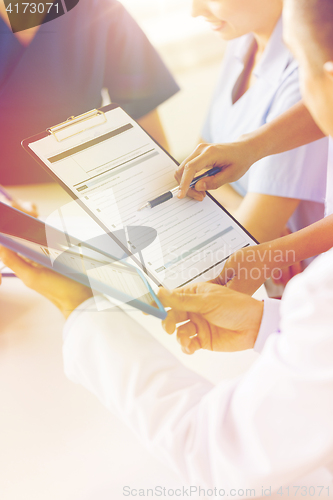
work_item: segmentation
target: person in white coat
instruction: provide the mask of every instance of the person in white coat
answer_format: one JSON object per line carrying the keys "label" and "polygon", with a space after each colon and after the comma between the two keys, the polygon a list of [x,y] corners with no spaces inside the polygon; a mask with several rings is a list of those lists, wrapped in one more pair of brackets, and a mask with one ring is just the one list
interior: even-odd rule
{"label": "person in white coat", "polygon": [[[255,348],[262,354],[247,373],[240,378],[214,386],[181,364],[139,325],[124,313],[96,312],[91,298],[82,303],[89,295],[89,291],[42,268],[34,268],[13,253],[2,249],[0,255],[28,285],[44,293],[68,316],[70,310],[81,304],[80,309],[70,315],[64,331],[64,361],[66,375],[92,392],[112,411],[116,412],[140,437],[156,455],[178,470],[188,482],[236,497],[265,496],[265,490],[277,493],[277,498],[294,496],[328,498],[332,491],[328,485],[333,467],[333,308],[333,249],[318,258],[305,272],[291,280],[281,302],[270,299],[260,302],[250,297],[210,283],[195,284],[175,291],[160,290],[161,301],[171,308],[164,327],[170,334],[178,325],[177,334],[182,345],[190,353],[199,348],[228,351]],[[326,134],[333,134],[333,54],[331,40],[333,24],[333,3],[329,0],[285,0],[285,38],[300,63],[305,103]],[[300,478],[312,473],[307,483]],[[296,490],[289,487],[292,482]]]}

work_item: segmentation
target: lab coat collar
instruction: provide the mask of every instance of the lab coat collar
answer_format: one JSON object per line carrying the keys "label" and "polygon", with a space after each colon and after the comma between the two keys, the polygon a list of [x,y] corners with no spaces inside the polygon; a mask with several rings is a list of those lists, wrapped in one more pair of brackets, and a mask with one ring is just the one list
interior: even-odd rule
{"label": "lab coat collar", "polygon": [[[275,28],[258,65],[254,70],[254,75],[259,79],[263,79],[270,84],[274,85],[281,80],[284,72],[293,60],[293,56],[284,44],[282,36],[283,31],[282,18],[280,18]],[[242,43],[239,44],[235,52],[235,57],[245,66],[250,51],[254,42],[254,38],[253,34],[249,34],[242,37]]]}
{"label": "lab coat collar", "polygon": [[275,85],[282,77],[286,69],[293,61],[293,57],[283,41],[283,31],[282,18],[280,18],[269,41],[262,57],[257,67],[255,68],[254,73],[257,78],[262,78]]}

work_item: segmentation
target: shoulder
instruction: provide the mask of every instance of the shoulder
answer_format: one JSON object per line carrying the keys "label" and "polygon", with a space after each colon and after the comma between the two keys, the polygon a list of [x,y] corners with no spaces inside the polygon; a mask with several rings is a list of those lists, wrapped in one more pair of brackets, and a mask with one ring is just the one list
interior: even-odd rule
{"label": "shoulder", "polygon": [[[121,53],[125,52],[129,47],[133,52],[137,52],[142,46],[152,48],[146,36],[136,21],[121,3],[116,0],[80,0],[79,4],[66,16],[62,16],[66,19],[64,27],[65,34],[76,32],[75,41],[79,40],[78,36],[84,32],[84,39],[92,44],[90,48],[94,46],[95,42],[102,44],[113,54],[114,49],[120,51],[113,56],[121,57]],[[84,43],[83,39],[80,43]]]}

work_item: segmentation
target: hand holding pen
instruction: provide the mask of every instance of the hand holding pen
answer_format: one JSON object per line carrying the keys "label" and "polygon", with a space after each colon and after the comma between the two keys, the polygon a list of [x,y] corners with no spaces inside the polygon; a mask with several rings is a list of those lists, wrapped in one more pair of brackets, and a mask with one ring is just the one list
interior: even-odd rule
{"label": "hand holding pen", "polygon": [[[139,211],[148,208],[153,208],[171,199],[178,194],[179,190],[179,185],[171,190],[162,194],[154,199],[149,201],[138,209]],[[221,171],[221,167],[214,167],[203,174],[198,176],[194,178],[190,184],[190,188],[193,188],[196,184],[196,183],[202,179],[213,176]]]}
{"label": "hand holding pen", "polygon": [[[187,195],[196,198],[198,194],[208,190],[214,190],[225,184],[233,182],[239,179],[246,173],[253,163],[257,161],[262,157],[256,141],[253,148],[252,138],[245,135],[233,143],[223,144],[217,144],[203,143],[199,144],[193,152],[180,164],[175,173],[175,177],[179,185],[179,192],[178,197],[181,199]],[[221,171],[217,174],[209,179],[200,181],[194,190],[189,189],[190,183],[197,173],[209,167],[210,166],[220,167]]]}

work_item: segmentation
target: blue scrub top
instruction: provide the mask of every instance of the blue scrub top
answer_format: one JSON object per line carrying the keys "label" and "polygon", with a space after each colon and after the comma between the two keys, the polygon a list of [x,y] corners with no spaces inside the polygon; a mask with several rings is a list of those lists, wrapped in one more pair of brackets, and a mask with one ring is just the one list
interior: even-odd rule
{"label": "blue scrub top", "polygon": [[79,4],[70,12],[40,27],[29,47],[23,47],[2,19],[0,19],[0,140],[1,147],[0,182],[9,185],[51,181],[49,175],[22,149],[21,141],[65,120],[70,116],[83,113],[101,105],[101,89],[107,86],[112,102],[118,103],[135,119],[144,116],[179,90],[176,83],[159,56],[137,24],[120,3],[114,0],[80,0]]}

